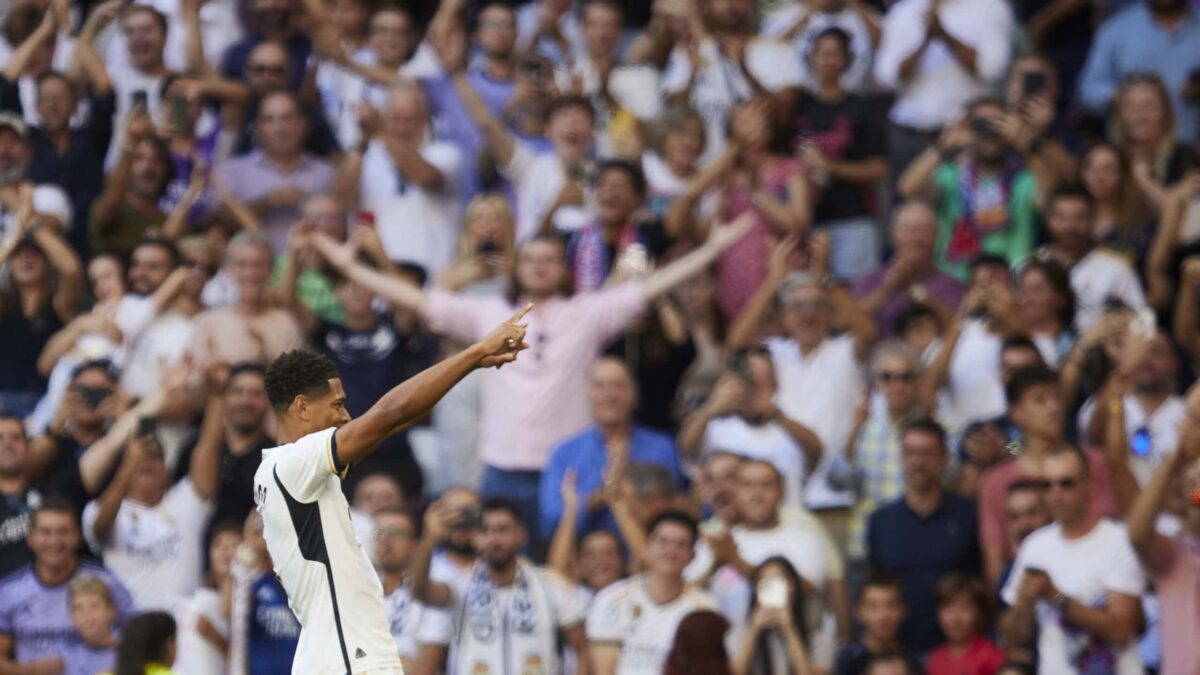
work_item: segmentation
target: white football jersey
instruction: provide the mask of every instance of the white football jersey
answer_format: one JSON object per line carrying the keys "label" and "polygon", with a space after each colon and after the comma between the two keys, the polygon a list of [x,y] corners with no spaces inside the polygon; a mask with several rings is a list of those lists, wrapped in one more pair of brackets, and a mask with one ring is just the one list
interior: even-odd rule
{"label": "white football jersey", "polygon": [[292,671],[294,675],[352,673],[389,668],[400,669],[401,665],[391,634],[380,581],[357,538],[340,484],[347,467],[339,465],[335,450],[334,427],[304,437],[290,444],[264,450],[261,464],[255,476],[255,503],[263,518],[264,535],[276,573],[288,595],[291,608],[302,626]]}

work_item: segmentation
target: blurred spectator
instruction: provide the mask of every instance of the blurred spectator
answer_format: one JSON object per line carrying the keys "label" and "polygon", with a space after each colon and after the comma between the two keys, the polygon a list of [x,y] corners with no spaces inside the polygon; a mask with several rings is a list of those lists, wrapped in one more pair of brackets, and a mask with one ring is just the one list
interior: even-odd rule
{"label": "blurred spectator", "polygon": [[[884,133],[879,117],[865,100],[843,88],[843,76],[851,62],[851,37],[840,28],[829,27],[812,36],[811,52],[806,60],[814,72],[813,94],[802,97],[794,113],[794,145],[822,189],[814,207],[812,223],[830,236],[830,274],[847,281],[867,274],[878,268],[881,257],[876,216],[876,195],[887,174]],[[856,2],[843,9],[841,13],[867,12]],[[865,62],[870,56],[859,54],[859,62]]]}
{"label": "blurred spectator", "polygon": [[[1188,170],[1195,166],[1194,152],[1186,145],[1187,139],[1195,137],[1197,121],[1196,113],[1186,114],[1172,107],[1173,97],[1163,80],[1152,74],[1134,74],[1123,79],[1112,103],[1113,130],[1112,139],[1115,145],[1129,155],[1131,160],[1134,180],[1155,212],[1164,211],[1168,188],[1178,182]],[[1188,29],[1192,43],[1200,43],[1200,15],[1191,20],[1192,27]],[[1161,55],[1151,57],[1158,63]],[[1188,10],[1194,17],[1196,10]],[[1190,116],[1191,126],[1186,125]]]}
{"label": "blurred spectator", "polygon": [[273,571],[271,559],[262,534],[262,517],[256,512],[251,512],[246,521],[242,545],[239,547],[232,570],[234,585],[231,614],[232,634],[229,655],[231,672],[244,672],[248,675],[270,675],[291,670],[301,627],[289,606],[287,595]]}
{"label": "blurred spectator", "polygon": [[169,148],[155,135],[149,111],[140,106],[129,115],[124,137],[124,146],[107,178],[103,191],[91,206],[89,221],[91,249],[98,253],[107,252],[118,256],[128,254],[140,239],[151,229],[161,227],[168,216],[159,206],[174,175],[174,168]]}
{"label": "blurred spectator", "polygon": [[271,272],[273,256],[270,242],[262,232],[240,232],[230,241],[226,256],[226,263],[237,285],[238,293],[237,304],[233,307],[207,310],[194,317],[191,350],[201,365],[215,359],[225,363],[239,363],[249,361],[264,363],[286,351],[300,347],[303,343],[300,326],[290,312],[271,306],[266,286]]}
{"label": "blurred spectator", "polygon": [[436,274],[451,261],[459,231],[459,196],[463,159],[455,147],[447,143],[429,140],[430,117],[425,95],[414,84],[395,85],[387,94],[377,130],[369,120],[358,148],[348,153],[339,169],[334,191],[345,204],[354,204],[375,215],[375,225],[389,258],[417,265],[430,275]]}
{"label": "blurred spectator", "polygon": [[1014,23],[1012,12],[1007,4],[993,0],[902,0],[890,8],[884,20],[883,35],[875,60],[874,75],[881,87],[896,92],[897,98],[890,112],[889,164],[894,181],[925,148],[932,146],[941,128],[950,128],[968,108],[969,102],[988,94],[1001,79],[1009,63]]}
{"label": "blurred spectator", "polygon": [[935,264],[935,249],[938,238],[938,219],[933,207],[924,201],[910,200],[899,205],[892,212],[889,234],[892,256],[890,261],[880,269],[866,274],[854,280],[853,292],[863,311],[874,318],[877,329],[882,336],[894,335],[897,320],[905,310],[918,303],[934,308],[941,317],[949,316],[961,303],[964,291],[963,284],[957,279],[940,270]]}
{"label": "blurred spectator", "polygon": [[1138,599],[1147,584],[1123,525],[1090,515],[1090,463],[1079,450],[1067,447],[1047,454],[1044,459],[1044,476],[1049,485],[1047,500],[1055,522],[1029,536],[1020,547],[1012,575],[1001,593],[1009,608],[1002,622],[1002,634],[1007,645],[1025,645],[1037,631],[1039,673],[1086,669],[1101,664],[1119,674],[1143,672],[1136,648],[1136,638],[1144,624]]}
{"label": "blurred spectator", "polygon": [[418,539],[413,518],[406,512],[393,507],[376,513],[374,517],[373,548],[383,587],[391,630],[405,672],[433,672],[444,666],[447,645],[453,633],[453,617],[445,611],[427,607],[413,598],[407,578]]}
{"label": "blurred spectator", "polygon": [[523,52],[535,52],[545,57],[557,66],[572,62],[577,55],[576,50],[581,41],[580,18],[570,3],[563,0],[537,0],[521,7],[516,16],[517,39],[516,48]]}
{"label": "blurred spectator", "polygon": [[938,623],[947,643],[935,649],[929,656],[926,672],[930,675],[949,675],[965,671],[978,675],[994,675],[1006,659],[1005,654],[986,636],[990,630],[993,617],[992,598],[985,586],[976,577],[961,573],[951,573],[939,580],[936,590]]}
{"label": "blurred spectator", "polygon": [[938,235],[935,261],[944,271],[965,281],[970,263],[981,254],[999,255],[1011,265],[1019,263],[1032,251],[1036,234],[1035,200],[1039,191],[1049,190],[1053,183],[1046,174],[1047,167],[1043,162],[1031,161],[1033,150],[1029,143],[1019,147],[1016,135],[1023,133],[1020,120],[1006,113],[1000,102],[991,98],[971,101],[963,118],[946,127],[935,144],[928,147],[908,166],[898,180],[897,191],[905,198],[923,196],[938,206]]}
{"label": "blurred spectator", "polygon": [[[1042,360],[1052,368],[1061,368],[1077,341],[1076,324],[1076,297],[1070,272],[1050,256],[1032,258],[1018,271],[1014,299],[1017,312],[1029,337],[1035,344]],[[1096,248],[1091,251],[1098,256],[1105,256],[1104,249]]]}
{"label": "blurred spectator", "polygon": [[176,604],[192,594],[201,582],[203,566],[203,533],[217,488],[225,409],[224,390],[226,374],[212,374],[201,435],[191,455],[188,476],[172,486],[168,467],[154,429],[153,417],[139,418],[136,435],[125,450],[122,463],[112,481],[95,501],[89,503],[83,512],[83,534],[90,547],[101,554],[116,576],[130,588],[138,610],[153,609],[174,610]]}
{"label": "blurred spectator", "polygon": [[1039,53],[1027,53],[1014,57],[1003,90],[1008,116],[1006,121],[1016,146],[1025,151],[1040,182],[1039,187],[1043,194],[1057,185],[1059,181],[1074,181],[1078,172],[1078,159],[1065,142],[1075,142],[1074,130],[1077,125],[1077,107],[1065,108],[1060,83],[1059,73],[1053,63]]}
{"label": "blurred spectator", "polygon": [[[238,156],[252,152],[256,143],[257,116],[261,110],[261,99],[267,95],[279,91],[289,90],[288,84],[291,65],[289,52],[282,44],[275,42],[263,42],[252,48],[247,58],[245,82],[247,99],[239,108],[243,113],[231,154]],[[305,126],[302,136],[304,150],[315,156],[328,159],[339,150],[339,141],[321,109],[314,106],[303,105],[300,114]],[[352,144],[340,147],[353,147]]]}
{"label": "blurred spectator", "polygon": [[[1163,666],[1161,672],[1165,675],[1183,675],[1200,664],[1200,650],[1193,636],[1181,627],[1187,625],[1197,610],[1195,595],[1189,591],[1197,584],[1198,574],[1196,541],[1200,534],[1200,470],[1196,460],[1200,444],[1195,422],[1189,418],[1182,426],[1180,447],[1165,458],[1139,495],[1128,514],[1129,538],[1157,593],[1160,615],[1159,627],[1162,634]],[[1173,536],[1164,535],[1156,522],[1161,522],[1164,504],[1175,497],[1182,497],[1185,504],[1180,531]]]}
{"label": "blurred spectator", "polygon": [[[1005,509],[1006,533],[1013,551],[1019,550],[1021,543],[1033,532],[1047,525],[1051,522],[1044,498],[1045,486],[1038,480],[1014,482],[1007,487]],[[1011,572],[1011,563],[1004,569],[997,586],[1002,589]]]}
{"label": "blurred spectator", "polygon": [[[500,498],[484,500],[481,510],[481,523],[475,534],[475,546],[481,556],[470,572],[455,583],[428,582],[425,598],[431,606],[447,608],[447,612],[457,618],[450,643],[449,672],[466,672],[481,665],[491,670],[519,670],[532,661],[543,665],[548,672],[558,672],[557,648],[560,639],[580,654],[587,654],[583,625],[586,608],[584,601],[569,582],[550,571],[519,559],[526,535],[518,508],[513,502]],[[426,586],[424,579],[414,585]],[[420,552],[427,556],[428,548]]]}
{"label": "blurred spectator", "polygon": [[666,675],[731,675],[736,671],[730,670],[730,661],[726,651],[724,637],[729,625],[728,621],[718,613],[710,610],[697,610],[683,617],[677,629],[662,672]]}
{"label": "blurred spectator", "polygon": [[258,100],[255,128],[256,148],[247,155],[231,159],[217,165],[215,174],[228,186],[233,197],[247,204],[260,219],[275,251],[285,250],[288,230],[300,214],[300,208],[306,195],[326,193],[333,183],[334,169],[330,164],[305,152],[303,143],[307,130],[302,105],[298,97],[286,91],[276,91],[264,95]]}
{"label": "blurred spectator", "polygon": [[133,617],[124,628],[117,652],[115,673],[135,673],[149,675],[169,675],[176,659],[176,622],[170,614],[162,611],[152,611]]}
{"label": "blurred spectator", "polygon": [[901,436],[908,423],[927,414],[921,395],[921,383],[924,367],[918,352],[907,344],[891,339],[880,344],[874,351],[871,370],[874,387],[858,404],[856,425],[847,448],[847,457],[856,469],[857,491],[847,545],[850,557],[857,561],[866,556],[866,527],[869,516],[881,505],[899,497],[904,490],[905,481],[902,466]]}
{"label": "blurred spectator", "polygon": [[[821,461],[811,469],[805,489],[805,504],[810,508],[848,508],[852,500],[844,488],[846,467],[844,453],[854,422],[847,412],[854,409],[862,393],[862,363],[869,355],[875,336],[872,320],[860,310],[845,287],[831,282],[827,275],[828,239],[816,234],[807,272],[788,274],[788,261],[794,242],[785,241],[772,252],[769,276],[731,328],[728,342],[732,347],[749,345],[768,306],[777,302],[783,334],[763,341],[773,361],[779,389],[775,398],[781,413],[811,429],[820,441]],[[849,332],[831,336],[834,314]]]}
{"label": "blurred spectator", "polygon": [[835,667],[832,672],[836,675],[851,675],[868,672],[867,668],[877,659],[893,659],[898,654],[902,660],[909,661],[909,675],[917,670],[899,640],[900,629],[906,613],[900,580],[877,572],[866,578],[859,593],[856,615],[857,620],[862,627],[862,632],[856,640],[842,646],[839,650]]}
{"label": "blurred spectator", "polygon": [[703,118],[694,109],[684,106],[671,106],[662,112],[653,128],[655,132],[649,137],[648,147],[642,156],[642,170],[647,183],[647,206],[654,215],[661,218],[666,217],[674,200],[686,191],[689,183],[699,170],[699,163],[705,147],[706,138]]}
{"label": "blurred spectator", "polygon": [[32,126],[42,122],[37,106],[38,80],[48,73],[65,70],[74,61],[76,43],[70,36],[72,28],[70,12],[65,4],[35,3],[17,5],[6,8],[0,44],[0,60],[5,61],[0,73],[0,107],[12,111]]}
{"label": "blurred spectator", "polygon": [[943,489],[941,480],[949,461],[944,429],[926,417],[908,423],[901,431],[901,462],[904,474],[904,496],[882,506],[870,516],[867,531],[867,550],[871,567],[897,576],[901,581],[907,613],[900,634],[903,645],[914,653],[926,654],[945,639],[938,626],[937,589],[939,581],[950,572],[978,575],[981,567],[978,539],[978,516],[973,502]]}
{"label": "blurred spectator", "polygon": [[668,470],[678,485],[682,486],[683,476],[674,443],[670,437],[633,424],[631,414],[638,398],[638,392],[625,363],[605,356],[592,364],[589,382],[589,399],[594,425],[560,444],[553,450],[541,475],[539,491],[539,516],[542,538],[549,539],[563,514],[561,487],[566,471],[574,471],[576,489],[586,497],[586,503],[577,516],[577,533],[581,537],[597,529],[615,530],[617,524],[606,503],[609,481],[620,480],[630,463],[653,463]]}
{"label": "blurred spectator", "polygon": [[117,640],[117,610],[112,590],[104,581],[95,576],[81,575],[73,579],[68,585],[71,622],[82,639],[80,644],[64,655],[63,663],[72,663],[79,672],[107,672],[115,665]]}
{"label": "blurred spectator", "polygon": [[[122,9],[107,9],[97,18],[94,30],[81,36],[95,38],[112,11],[124,38],[128,58],[123,65],[116,63],[108,74],[112,82],[116,99],[116,112],[113,118],[113,135],[105,162],[106,170],[111,171],[131,140],[127,132],[130,117],[140,108],[143,114],[156,115],[161,108],[168,72],[163,61],[164,46],[169,28],[166,17],[151,5],[132,4]],[[155,118],[154,123],[166,121]]]}
{"label": "blurred spectator", "polygon": [[27,173],[33,154],[28,125],[12,112],[0,112],[0,206],[4,207],[0,219],[0,239],[10,246],[25,235],[43,226],[60,235],[68,234],[73,226],[71,203],[65,192],[58,186],[51,184],[35,184]]}
{"label": "blurred spectator", "polygon": [[709,596],[684,582],[683,571],[692,560],[698,533],[695,521],[683,513],[670,511],[659,515],[646,529],[647,541],[645,572],[607,587],[596,596],[588,613],[586,629],[589,643],[590,671],[599,675],[632,674],[659,674],[666,665],[675,633],[683,619],[693,611],[715,609]]}
{"label": "blurred spectator", "polygon": [[177,605],[174,615],[178,623],[178,650],[174,671],[182,675],[197,675],[208,672],[222,672],[226,665],[231,636],[230,605],[233,589],[232,566],[238,548],[242,541],[244,516],[238,519],[215,521],[205,539],[207,543],[205,581],[193,594]]}
{"label": "blurred spectator", "polygon": [[1095,245],[1092,232],[1094,204],[1089,193],[1081,187],[1063,186],[1047,195],[1044,213],[1050,242],[1034,254],[1043,259],[1055,261],[1069,270],[1075,305],[1075,329],[1080,332],[1088,330],[1098,321],[1107,303],[1118,302],[1134,311],[1144,309],[1146,302],[1136,271],[1126,258],[1107,249]]}
{"label": "blurred spectator", "polygon": [[[771,105],[764,99],[759,98],[737,105],[730,112],[730,133],[732,144],[690,182],[685,193],[675,200],[667,217],[666,228],[678,236],[687,237],[711,227],[711,223],[746,215],[753,217],[754,225],[750,233],[719,260],[717,267],[717,298],[726,316],[732,318],[745,308],[754,292],[770,274],[769,263],[772,239],[790,236],[801,237],[811,223],[812,192],[805,166],[795,159],[780,152],[772,137]],[[697,204],[702,218],[697,220]]]}
{"label": "blurred spectator", "polygon": [[48,498],[32,513],[28,541],[34,556],[34,561],[4,578],[0,586],[0,664],[11,670],[21,669],[65,672],[76,667],[85,667],[86,662],[68,662],[65,657],[79,655],[84,640],[72,622],[69,589],[71,580],[88,576],[98,578],[108,586],[113,596],[119,626],[132,616],[133,604],[128,592],[112,574],[97,564],[79,560],[81,540],[75,506],[60,499]]}
{"label": "blurred spectator", "polygon": [[[1058,375],[1042,366],[1032,366],[1015,371],[1007,385],[1008,416],[1021,432],[1020,455],[1005,460],[984,473],[979,487],[979,537],[982,550],[985,576],[990,583],[996,584],[1007,563],[1016,551],[1009,536],[1005,512],[1008,487],[1015,482],[1045,479],[1045,460],[1050,453],[1063,445],[1063,405]],[[1086,494],[1090,517],[1097,519],[1116,513],[1116,506],[1103,452],[1086,451],[1084,455],[1088,463],[1089,485]]]}
{"label": "blurred spectator", "polygon": [[1129,156],[1113,145],[1098,143],[1089,148],[1082,156],[1080,163],[1080,182],[1091,196],[1095,205],[1091,232],[1093,240],[1131,258],[1138,269],[1149,250],[1155,228],[1147,201],[1137,184]]}
{"label": "blurred spectator", "polygon": [[881,17],[873,6],[860,2],[838,2],[834,0],[821,0],[813,3],[791,2],[783,3],[762,21],[761,35],[790,43],[800,65],[802,82],[806,89],[816,90],[822,77],[816,72],[819,68],[813,58],[817,51],[817,39],[836,27],[843,35],[844,56],[838,76],[841,85],[846,91],[860,94],[869,91],[873,82],[872,67],[875,50],[882,36]]}
{"label": "blurred spectator", "polygon": [[782,42],[757,36],[753,3],[749,0],[707,1],[685,4],[688,38],[684,43],[676,45],[664,70],[660,86],[670,102],[688,104],[704,117],[707,131],[705,160],[715,160],[725,148],[728,130],[736,108],[753,99],[770,103],[771,112],[781,120],[795,104],[802,78],[799,62]]}
{"label": "blurred spectator", "polygon": [[[1195,141],[1200,127],[1200,110],[1196,102],[1197,71],[1200,66],[1200,15],[1184,0],[1147,0],[1144,4],[1138,3],[1110,18],[1098,30],[1080,79],[1080,101],[1094,114],[1104,116],[1115,105],[1118,115],[1124,116],[1121,89],[1134,77],[1151,72],[1163,91],[1165,100],[1174,110],[1175,132],[1185,142]],[[1153,150],[1151,146],[1140,150]]]}
{"label": "blurred spectator", "polygon": [[769,558],[757,566],[748,580],[754,590],[750,600],[749,618],[737,657],[737,672],[758,675],[780,672],[793,672],[799,675],[809,675],[813,667],[808,654],[813,645],[807,630],[807,589],[804,581],[784,556]]}
{"label": "blurred spectator", "polygon": [[811,429],[790,418],[776,406],[779,383],[771,355],[761,347],[741,350],[734,355],[729,371],[718,381],[705,405],[684,420],[678,439],[680,450],[692,456],[704,456],[715,452],[728,453],[760,460],[769,463],[782,477],[783,496],[789,506],[801,507],[804,502],[803,489],[806,474],[819,464],[822,453],[822,442]]}
{"label": "blurred spectator", "polygon": [[[276,42],[286,46],[289,56],[290,69],[287,80],[289,89],[298,90],[304,79],[309,58],[312,51],[312,40],[307,32],[300,27],[306,9],[311,6],[296,0],[252,0],[247,8],[250,15],[249,32],[245,37],[230,45],[224,53],[220,66],[220,72],[223,78],[241,81],[246,77],[250,51],[263,42]],[[321,20],[321,16],[310,16],[306,17],[311,20]]]}
{"label": "blurred spectator", "polygon": [[[469,581],[477,556],[474,539],[475,531],[480,527],[481,513],[481,498],[474,491],[464,488],[452,488],[427,507],[424,517],[420,544],[422,548],[413,564],[413,596],[424,603],[427,599],[428,590],[424,578],[449,585],[462,585]],[[423,567],[427,559],[429,567],[427,572]]]}

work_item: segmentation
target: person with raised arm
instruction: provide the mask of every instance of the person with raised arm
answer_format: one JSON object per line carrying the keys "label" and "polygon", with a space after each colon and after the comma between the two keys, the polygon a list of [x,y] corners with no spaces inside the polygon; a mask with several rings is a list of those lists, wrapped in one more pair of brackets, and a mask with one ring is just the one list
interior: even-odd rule
{"label": "person with raised arm", "polygon": [[596,292],[571,295],[564,291],[569,277],[562,240],[552,236],[538,236],[518,248],[513,284],[506,296],[472,297],[434,289],[428,293],[411,284],[382,274],[356,261],[352,251],[327,238],[314,235],[313,244],[342,273],[396,305],[419,311],[433,331],[467,343],[478,340],[497,319],[510,314],[519,303],[533,302],[536,308],[529,314],[530,358],[483,380],[480,454],[485,465],[482,489],[483,496],[516,496],[526,530],[536,534],[540,474],[556,444],[585,429],[592,422],[587,399],[589,367],[613,338],[621,334],[650,301],[705,269],[723,252],[741,238],[753,223],[748,217],[714,229],[705,243],[694,251],[638,281],[632,281]]}

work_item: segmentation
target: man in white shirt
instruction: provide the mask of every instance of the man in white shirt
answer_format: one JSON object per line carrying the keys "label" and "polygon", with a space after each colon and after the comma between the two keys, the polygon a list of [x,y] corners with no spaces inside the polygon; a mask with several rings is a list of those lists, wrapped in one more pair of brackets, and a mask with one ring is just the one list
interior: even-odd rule
{"label": "man in white shirt", "polygon": [[423,673],[436,672],[444,665],[447,647],[453,635],[453,618],[448,612],[427,606],[415,599],[411,592],[410,564],[416,549],[416,524],[411,515],[399,508],[389,508],[374,514],[373,544],[374,554],[382,581],[390,629],[405,673]]}
{"label": "man in white shirt", "polygon": [[452,583],[428,582],[425,595],[431,606],[443,607],[455,619],[447,671],[448,675],[469,675],[482,672],[561,672],[558,655],[559,637],[582,658],[587,656],[583,625],[586,612],[586,599],[573,584],[551,570],[537,567],[520,557],[527,536],[516,504],[503,498],[489,498],[482,503],[480,520],[474,532],[475,547],[480,556],[468,574]]}
{"label": "man in white shirt", "polygon": [[145,112],[155,118],[156,126],[163,121],[157,116],[161,106],[162,83],[168,73],[164,60],[164,51],[168,29],[167,17],[148,5],[131,5],[123,10],[119,19],[119,28],[125,39],[128,55],[125,65],[111,63],[107,68],[114,87],[116,110],[113,121],[114,132],[105,163],[107,169],[114,167],[124,147],[127,120],[135,106],[144,101]]}
{"label": "man in white shirt", "polygon": [[201,437],[194,448],[187,477],[171,487],[170,473],[153,425],[142,420],[138,435],[126,449],[124,460],[115,477],[99,498],[87,504],[82,517],[83,533],[88,544],[102,555],[106,565],[130,590],[136,607],[141,611],[156,610],[171,611],[197,589],[203,577],[204,531],[217,485],[224,414],[224,387],[216,375],[211,385]]}
{"label": "man in white shirt", "polygon": [[683,577],[684,570],[693,559],[698,532],[695,520],[681,512],[669,511],[658,516],[647,527],[645,571],[641,574],[608,586],[595,597],[587,621],[587,634],[592,671],[596,675],[661,675],[679,623],[689,613],[699,610],[715,610],[715,605],[709,596],[689,585]]}
{"label": "man in white shirt", "polygon": [[276,571],[302,627],[292,673],[324,672],[401,673],[401,665],[388,624],[381,583],[355,535],[341,481],[349,467],[374,451],[381,441],[420,418],[457,382],[474,370],[504,365],[514,360],[524,345],[526,307],[478,342],[393,388],[359,419],[351,420],[345,408],[345,393],[337,370],[327,358],[309,351],[291,351],[279,357],[269,367],[266,380],[269,398],[277,416],[280,447],[265,450],[254,483],[255,502],[263,520],[265,541]]}
{"label": "man in white shirt", "polygon": [[365,132],[358,148],[347,152],[335,183],[335,191],[344,202],[374,213],[376,228],[388,256],[394,261],[418,264],[432,277],[452,259],[459,232],[460,205],[457,198],[463,165],[460,153],[451,144],[430,141],[429,113],[424,94],[415,84],[407,83],[394,86],[387,94],[381,116],[382,126],[378,134]]}
{"label": "man in white shirt", "polygon": [[[786,558],[807,585],[806,593],[819,600],[813,607],[829,608],[837,618],[840,635],[849,636],[851,629],[848,594],[843,575],[843,562],[837,550],[827,545],[828,535],[817,520],[782,510],[782,477],[770,464],[760,460],[746,460],[738,467],[736,494],[737,520],[710,531],[706,522],[704,536],[697,547],[695,559],[684,574],[691,581],[705,585],[715,598],[721,611],[733,624],[732,637],[745,628],[753,590],[748,582],[753,576],[755,568],[769,558],[780,556]],[[821,665],[833,666],[835,635],[819,630],[821,611],[810,615],[814,623],[806,629],[819,646]]]}
{"label": "man in white shirt", "polygon": [[890,163],[893,176],[897,176],[920,151],[933,141],[939,129],[959,119],[969,101],[988,95],[1004,75],[1010,58],[1014,20],[1008,4],[999,0],[902,0],[891,7],[884,20],[883,36],[876,55],[874,74],[880,86],[896,92],[897,98],[889,114],[893,127],[889,140]]}
{"label": "man in white shirt", "polygon": [[1066,446],[1044,458],[1044,476],[1048,484],[1047,502],[1055,522],[1034,532],[1022,543],[1008,581],[1002,591],[1003,600],[1011,606],[1000,624],[1007,644],[1024,645],[1031,641],[1036,627],[1040,674],[1091,672],[1094,667],[1119,675],[1139,675],[1144,671],[1138,656],[1136,639],[1144,624],[1139,598],[1146,588],[1146,580],[1123,524],[1089,515],[1089,465],[1080,450]]}
{"label": "man in white shirt", "polygon": [[[194,69],[195,65],[189,57],[187,43],[190,31],[194,30],[193,22],[197,22],[204,61],[209,64],[219,64],[227,48],[243,37],[243,28],[237,0],[135,0],[134,4],[148,7],[157,11],[165,17],[171,29],[167,32],[163,55],[166,68],[174,72],[186,72]],[[123,70],[130,67],[131,63],[126,36],[117,31],[104,53],[106,68]]]}
{"label": "man in white shirt", "polygon": [[1094,200],[1086,190],[1077,186],[1063,186],[1056,189],[1047,197],[1044,211],[1050,242],[1038,252],[1038,257],[1055,261],[1069,271],[1071,286],[1075,296],[1075,328],[1081,334],[1091,328],[1101,318],[1107,302],[1115,300],[1134,310],[1146,308],[1145,297],[1136,270],[1125,256],[1109,249],[1095,245],[1091,232],[1094,221]]}
{"label": "man in white shirt", "polygon": [[822,452],[822,442],[812,430],[782,413],[775,403],[778,387],[775,370],[770,354],[760,348],[746,350],[735,357],[734,369],[719,380],[706,404],[684,420],[678,439],[679,450],[703,456],[719,452],[762,460],[770,463],[784,479],[784,498],[789,506],[799,507],[803,505],[805,468],[818,465]]}
{"label": "man in white shirt", "polygon": [[[736,105],[759,96],[772,99],[781,109],[790,110],[802,81],[800,66],[789,46],[776,40],[758,37],[753,21],[754,3],[749,0],[731,0],[721,3],[687,3],[691,7],[703,7],[710,10],[707,15],[687,17],[692,43],[676,45],[664,70],[661,86],[664,96],[689,104],[704,118],[707,139],[703,161],[717,158],[725,148],[730,114]],[[695,68],[691,53],[694,48],[702,68]],[[712,26],[712,34],[707,33],[707,26]]]}

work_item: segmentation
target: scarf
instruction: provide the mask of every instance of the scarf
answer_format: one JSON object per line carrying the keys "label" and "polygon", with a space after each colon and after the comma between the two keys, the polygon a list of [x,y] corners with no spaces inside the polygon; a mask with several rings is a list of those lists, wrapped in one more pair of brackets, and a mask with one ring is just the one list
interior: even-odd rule
{"label": "scarf", "polygon": [[[573,241],[574,245],[569,258],[572,262],[574,278],[574,289],[577,293],[599,290],[606,280],[613,265],[609,249],[599,225],[593,221],[580,230]],[[622,226],[617,238],[616,249],[618,253],[638,240],[637,228],[629,222]]]}
{"label": "scarf", "polygon": [[546,675],[557,672],[557,622],[555,608],[535,568],[525,561],[518,561],[516,574],[506,606],[502,606],[497,588],[491,580],[484,563],[476,562],[464,596],[448,674],[469,673],[473,675]]}
{"label": "scarf", "polygon": [[984,180],[977,176],[973,162],[964,162],[959,168],[958,198],[962,208],[962,215],[954,224],[947,247],[947,259],[953,262],[969,263],[982,252],[983,238],[1002,231],[1009,226],[1009,202],[1012,183],[1023,168],[1018,156],[1010,154],[998,180],[992,179]]}

